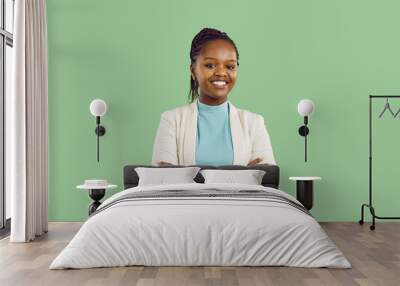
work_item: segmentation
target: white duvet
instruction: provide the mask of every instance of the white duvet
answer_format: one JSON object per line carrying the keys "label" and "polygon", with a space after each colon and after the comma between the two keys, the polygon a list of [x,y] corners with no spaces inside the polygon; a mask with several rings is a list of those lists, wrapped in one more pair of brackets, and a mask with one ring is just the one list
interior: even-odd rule
{"label": "white duvet", "polygon": [[112,204],[115,200],[133,192],[176,190],[196,190],[205,192],[209,189],[223,191],[260,190],[273,194],[278,194],[297,202],[293,197],[281,191],[263,186],[231,184],[194,184],[187,184],[147,186],[131,188],[114,195],[105,201],[100,207],[104,209],[87,220],[72,240],[50,265],[50,269],[105,267],[134,265],[157,266],[281,266],[351,268],[350,264],[313,217],[290,205],[256,198],[215,198],[211,197],[157,198],[127,201]]}

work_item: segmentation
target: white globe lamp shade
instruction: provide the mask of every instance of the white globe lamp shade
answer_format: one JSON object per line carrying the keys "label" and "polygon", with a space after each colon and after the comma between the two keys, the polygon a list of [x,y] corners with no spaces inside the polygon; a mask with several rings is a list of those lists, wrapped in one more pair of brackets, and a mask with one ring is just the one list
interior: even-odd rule
{"label": "white globe lamp shade", "polygon": [[98,99],[96,99],[92,101],[90,105],[90,111],[92,115],[97,117],[98,116],[104,116],[107,110],[107,106],[104,100]]}
{"label": "white globe lamp shade", "polygon": [[299,114],[304,117],[305,116],[307,116],[313,112],[314,108],[314,104],[311,100],[305,99],[304,99],[299,102],[297,107],[298,111]]}

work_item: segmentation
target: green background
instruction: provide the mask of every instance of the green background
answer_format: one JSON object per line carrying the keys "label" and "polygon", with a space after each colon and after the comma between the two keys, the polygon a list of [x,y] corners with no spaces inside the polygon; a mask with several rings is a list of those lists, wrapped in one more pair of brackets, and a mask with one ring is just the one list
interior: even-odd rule
{"label": "green background", "polygon": [[[127,164],[150,164],[154,138],[162,111],[186,104],[189,87],[189,51],[192,38],[202,27],[214,27],[227,32],[237,44],[241,56],[237,84],[228,98],[235,106],[261,114],[264,118],[271,138],[276,159],[281,169],[281,189],[293,195],[295,184],[287,177],[305,175],[320,176],[324,179],[316,183],[313,213],[319,221],[355,221],[359,219],[360,204],[368,199],[368,94],[400,94],[400,72],[399,1],[333,0],[281,1],[164,1],[48,0],[47,4],[48,19],[49,68],[50,185],[49,196],[49,219],[53,221],[79,221],[87,218],[87,206],[90,200],[86,192],[74,188],[88,178],[104,178],[118,185],[120,189],[109,192],[107,196],[121,190],[123,166]],[[374,109],[375,139],[374,198],[378,215],[398,215],[400,196],[397,179],[399,171],[399,118],[376,119],[384,104],[382,100],[377,102]],[[298,101],[304,98],[313,99],[317,110],[310,116],[309,162],[304,163],[304,140],[296,132],[302,121],[296,110]],[[100,141],[101,163],[96,162],[95,118],[89,113],[89,103],[96,98],[104,99],[108,105],[108,111],[102,122],[108,131]],[[400,106],[400,101],[391,100],[395,112]]]}

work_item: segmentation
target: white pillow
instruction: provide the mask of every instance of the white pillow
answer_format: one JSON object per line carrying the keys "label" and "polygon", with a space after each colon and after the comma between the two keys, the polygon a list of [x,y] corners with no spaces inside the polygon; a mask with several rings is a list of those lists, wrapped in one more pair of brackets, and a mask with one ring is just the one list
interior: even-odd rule
{"label": "white pillow", "polygon": [[193,167],[171,168],[156,168],[136,167],[135,170],[139,177],[138,186],[153,185],[175,184],[192,183],[197,183],[193,180],[197,174],[200,169],[199,167]]}
{"label": "white pillow", "polygon": [[204,178],[206,183],[233,183],[244,184],[257,185],[261,185],[263,177],[266,172],[262,170],[221,170],[208,169],[200,171],[200,172]]}

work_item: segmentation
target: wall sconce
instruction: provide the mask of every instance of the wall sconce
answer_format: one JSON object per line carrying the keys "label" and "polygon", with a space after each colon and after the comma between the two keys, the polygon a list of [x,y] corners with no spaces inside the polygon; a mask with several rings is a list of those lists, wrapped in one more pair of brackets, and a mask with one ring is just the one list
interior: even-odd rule
{"label": "wall sconce", "polygon": [[305,162],[307,162],[307,135],[309,134],[308,121],[308,116],[313,112],[314,108],[314,104],[311,100],[305,99],[304,99],[299,102],[297,107],[298,111],[299,114],[304,117],[304,125],[299,128],[298,131],[301,136],[305,137]]}
{"label": "wall sconce", "polygon": [[99,136],[103,136],[105,134],[106,130],[103,126],[100,125],[100,117],[104,116],[107,110],[107,107],[106,102],[100,99],[96,99],[91,102],[90,107],[90,111],[92,115],[96,117],[96,125],[95,133],[97,136],[97,162],[99,162]]}

